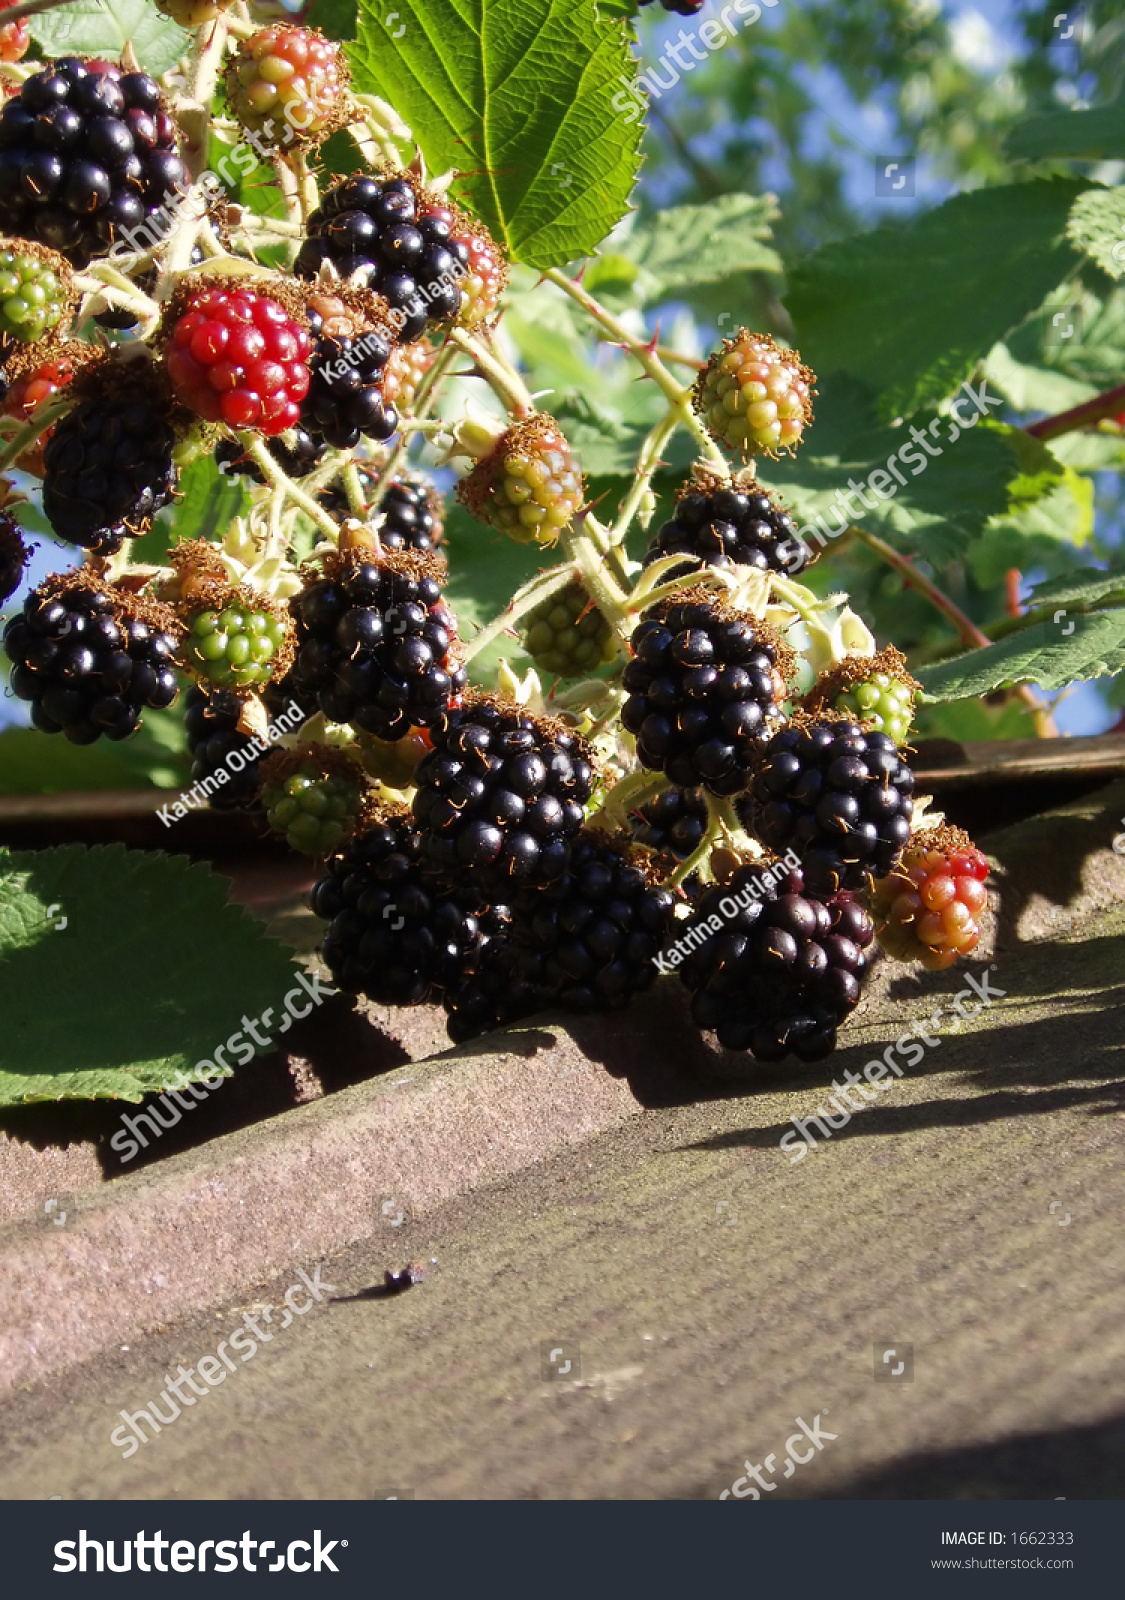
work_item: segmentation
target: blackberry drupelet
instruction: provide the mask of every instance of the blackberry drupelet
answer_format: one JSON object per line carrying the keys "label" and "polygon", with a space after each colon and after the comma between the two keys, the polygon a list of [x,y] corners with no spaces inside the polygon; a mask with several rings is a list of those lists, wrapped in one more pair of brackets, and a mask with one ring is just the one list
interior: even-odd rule
{"label": "blackberry drupelet", "polygon": [[680,860],[686,859],[701,845],[708,823],[708,810],[703,789],[670,787],[639,808],[630,821],[634,839],[657,853],[670,853]]}
{"label": "blackberry drupelet", "polygon": [[175,149],[175,128],[155,79],[141,72],[122,72],[117,64],[62,56],[31,75],[0,112],[0,229],[11,235],[37,240],[81,267],[116,242],[145,250],[164,238],[168,230],[164,208],[185,186],[185,168]]}
{"label": "blackberry drupelet", "polygon": [[675,900],[672,892],[648,882],[644,853],[591,831],[583,831],[573,842],[569,867],[557,881],[535,895],[523,913],[529,944],[524,972],[535,988],[569,1008],[585,1012],[625,1007],[634,995],[650,987],[658,972],[653,960],[667,942],[673,925]]}
{"label": "blackberry drupelet", "polygon": [[308,220],[309,234],[297,256],[294,269],[299,277],[315,278],[322,263],[329,261],[344,280],[361,271],[369,288],[384,297],[392,309],[399,340],[404,344],[417,340],[428,326],[447,324],[457,318],[462,306],[460,279],[468,274],[472,259],[468,240],[476,230],[435,196],[420,188],[403,174],[383,176],[357,175],[346,178],[330,190]]}
{"label": "blackberry drupelet", "polygon": [[43,509],[56,534],[63,540],[106,556],[118,551],[125,538],[144,530],[156,512],[171,499],[177,478],[173,460],[175,429],[154,409],[152,398],[125,396],[115,402],[108,382],[98,394],[82,401],[56,425],[44,451]]}
{"label": "blackberry drupelet", "polygon": [[64,732],[71,743],[90,744],[102,735],[112,740],[123,739],[139,725],[144,706],[158,709],[170,706],[178,695],[174,661],[177,640],[175,618],[165,606],[114,590],[83,573],[55,575],[33,592],[4,632],[4,648],[13,663],[12,686],[17,696],[32,703],[32,723],[43,732]]}
{"label": "blackberry drupelet", "polygon": [[316,915],[330,924],[321,948],[336,985],[346,993],[361,994],[381,1005],[416,1005],[461,982],[476,960],[481,942],[478,899],[471,887],[455,889],[426,869],[420,836],[407,813],[392,813],[360,834],[326,864],[325,874],[311,890],[310,905]]}
{"label": "blackberry drupelet", "polygon": [[435,865],[452,873],[470,869],[486,887],[508,883],[543,885],[560,877],[570,861],[570,843],[582,826],[595,772],[584,741],[559,721],[537,717],[512,704],[480,694],[442,716],[430,733],[434,749],[418,764],[414,814],[425,835],[428,856]]}
{"label": "blackberry drupelet", "polygon": [[644,556],[645,567],[666,556],[681,554],[692,559],[672,573],[685,572],[702,564],[727,569],[735,565],[763,571],[790,572],[807,563],[795,524],[784,508],[751,479],[740,477],[725,484],[716,474],[698,471],[679,496],[673,517],[657,530]]}
{"label": "blackberry drupelet", "polygon": [[872,921],[859,903],[846,893],[824,900],[807,889],[800,871],[789,871],[781,864],[781,882],[765,882],[761,863],[749,863],[737,869],[729,883],[707,890],[680,940],[694,945],[682,959],[679,975],[692,994],[692,1018],[703,1031],[715,1032],[723,1048],[748,1051],[759,1061],[778,1061],[791,1054],[808,1063],[825,1058],[835,1049],[837,1028],[859,1002],[873,935]]}
{"label": "blackberry drupelet", "polygon": [[622,709],[622,725],[636,737],[639,760],[646,768],[665,772],[672,782],[687,789],[702,784],[718,796],[733,796],[748,787],[756,754],[780,723],[787,680],[793,669],[793,653],[769,625],[738,613],[715,599],[698,598],[694,590],[670,597],[639,623],[630,640],[634,656],[624,671],[623,684],[629,695]]}
{"label": "blackberry drupelet", "polygon": [[419,552],[371,553],[356,549],[333,561],[325,578],[310,585],[290,603],[298,628],[298,654],[293,676],[298,693],[314,701],[331,721],[350,724],[383,740],[401,739],[413,727],[431,726],[463,691],[468,677],[460,662],[455,619],[443,599],[444,566],[439,557]]}
{"label": "blackberry drupelet", "polygon": [[760,840],[778,853],[797,850],[807,884],[817,895],[868,888],[873,877],[884,877],[894,869],[910,836],[915,778],[887,733],[864,733],[857,723],[825,717],[804,718],[774,735],[766,748],[752,785],[753,825]]}
{"label": "blackberry drupelet", "polygon": [[447,1017],[447,1031],[453,1043],[462,1043],[525,1018],[546,1004],[546,999],[523,974],[519,952],[524,936],[523,925],[514,918],[511,906],[492,904],[482,911],[478,919],[481,937],[480,946],[463,975],[445,986],[442,997]]}

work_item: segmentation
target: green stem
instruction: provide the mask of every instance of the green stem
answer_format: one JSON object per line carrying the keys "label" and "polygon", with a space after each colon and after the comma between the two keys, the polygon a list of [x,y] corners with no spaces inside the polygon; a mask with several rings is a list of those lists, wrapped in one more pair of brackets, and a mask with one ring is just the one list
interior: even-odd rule
{"label": "green stem", "polygon": [[257,435],[246,433],[238,435],[247,455],[251,457],[272,486],[282,489],[289,500],[307,514],[325,534],[332,544],[337,544],[339,537],[339,527],[326,510],[293,483],[270,454],[263,439]]}
{"label": "green stem", "polygon": [[41,406],[32,419],[21,427],[0,452],[0,471],[9,466],[50,427],[71,408],[72,402],[69,397],[48,406]]}
{"label": "green stem", "polygon": [[574,568],[568,563],[537,574],[519,589],[507,609],[481,630],[479,634],[465,646],[462,657],[463,664],[467,664],[504,632],[517,620],[551,595],[564,589],[574,578]]}
{"label": "green stem", "polygon": [[449,342],[471,357],[510,414],[521,419],[530,416],[535,412],[534,402],[522,379],[505,359],[486,347],[482,339],[461,328],[454,328],[449,335]]}
{"label": "green stem", "polygon": [[[429,370],[424,374],[414,398],[413,415],[417,420],[423,420],[429,413],[436,401],[439,390],[459,352],[458,347],[448,342],[439,352]],[[400,434],[379,472],[374,488],[374,504],[379,502],[386,487],[395,475],[406,455],[408,444],[407,436]]]}
{"label": "green stem", "polygon": [[679,409],[673,405],[647,435],[639,455],[633,484],[619,512],[609,536],[612,545],[624,544],[630,526],[644,496],[651,486],[652,479],[660,462],[662,450],[674,432],[680,420]]}

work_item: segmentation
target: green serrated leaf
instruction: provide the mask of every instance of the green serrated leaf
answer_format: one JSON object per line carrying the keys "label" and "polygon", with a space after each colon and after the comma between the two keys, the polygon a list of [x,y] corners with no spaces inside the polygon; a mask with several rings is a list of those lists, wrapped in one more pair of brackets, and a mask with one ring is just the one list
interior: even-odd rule
{"label": "green serrated leaf", "polygon": [[436,12],[431,0],[400,0],[393,29],[373,7],[361,5],[357,42],[348,49],[356,88],[388,99],[410,125],[431,172],[461,171],[457,191],[515,259],[542,268],[557,266],[591,253],[626,213],[639,165],[640,126],[615,109],[614,100],[624,98],[635,73],[626,27],[598,16],[593,0],[445,0]]}
{"label": "green serrated leaf", "polygon": [[170,70],[190,48],[190,36],[175,23],[160,14],[150,0],[74,0],[64,7],[33,16],[29,19],[32,37],[46,56],[76,55],[115,58],[120,56],[127,42],[131,44],[140,66],[150,73],[160,75]]}
{"label": "green serrated leaf", "polygon": [[226,1043],[243,1029],[242,1018],[262,1019],[265,1036],[279,1031],[285,996],[298,978],[289,954],[244,909],[227,903],[230,882],[182,857],[111,846],[70,845],[38,852],[0,853],[0,1104],[71,1098],[117,1098],[134,1101],[164,1086],[176,1073],[194,1082],[217,1065],[216,1050],[232,1050],[237,1061],[245,1045]]}
{"label": "green serrated leaf", "polygon": [[1039,411],[1054,415],[1095,397],[1098,388],[1048,367],[1029,364],[1016,360],[1007,344],[999,343],[989,352],[985,363],[991,379],[1017,410],[1023,412]]}
{"label": "green serrated leaf", "polygon": [[1032,589],[1029,604],[1036,606],[1067,604],[1075,607],[1093,605],[1111,596],[1125,595],[1125,570],[1110,571],[1094,568],[1083,568],[1066,575],[1038,584]]}
{"label": "green serrated leaf", "polygon": [[1112,674],[1125,668],[1125,607],[1039,622],[986,647],[947,661],[915,670],[927,699],[946,701],[988,694],[1012,684],[1033,683],[1046,690],[1057,690],[1073,683]]}
{"label": "green serrated leaf", "polygon": [[886,228],[824,247],[794,269],[787,301],[801,354],[823,378],[840,369],[867,381],[877,394],[877,410],[884,419],[910,414],[952,392],[999,339],[1036,308],[1082,259],[1066,235],[1070,211],[1086,185],[1067,179],[1046,179],[959,195],[899,228]]}
{"label": "green serrated leaf", "polygon": [[722,281],[737,273],[749,271],[780,272],[782,264],[778,254],[764,242],[779,211],[773,195],[726,194],[704,204],[674,207],[638,225],[619,249],[641,269],[645,300],[650,304],[671,296],[680,296],[698,286]]}
{"label": "green serrated leaf", "polygon": [[156,564],[162,563],[168,551],[183,541],[198,538],[222,540],[235,517],[246,514],[250,504],[250,496],[244,480],[236,474],[221,472],[213,456],[196,457],[180,474],[177,499],[158,514],[150,531],[137,540],[134,546],[135,558],[143,563]]}
{"label": "green serrated leaf", "polygon": [[1105,159],[1125,159],[1125,100],[1120,99],[1111,105],[1087,110],[1051,112],[1032,117],[1016,125],[1009,133],[1005,141],[1006,152],[1010,157],[1037,160],[1048,158]]}
{"label": "green serrated leaf", "polygon": [[1081,195],[1073,207],[1067,231],[1069,239],[1090,256],[1111,277],[1117,279],[1125,278],[1125,188],[1094,188]]}

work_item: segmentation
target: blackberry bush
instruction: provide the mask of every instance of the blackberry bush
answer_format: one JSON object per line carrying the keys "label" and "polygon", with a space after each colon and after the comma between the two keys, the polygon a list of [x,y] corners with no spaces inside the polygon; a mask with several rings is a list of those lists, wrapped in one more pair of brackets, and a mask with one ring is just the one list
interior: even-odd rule
{"label": "blackberry bush", "polygon": [[632,658],[621,679],[628,695],[621,712],[623,726],[636,737],[638,758],[645,768],[665,772],[672,782],[687,789],[702,784],[717,796],[732,796],[747,788],[758,750],[778,726],[795,657],[769,624],[753,620],[715,599],[702,599],[688,593],[670,598],[643,619],[631,637]]}
{"label": "blackberry bush", "polygon": [[668,959],[690,992],[692,1020],[705,1032],[714,1032],[723,1048],[749,1052],[760,1061],[775,1062],[792,1054],[805,1063],[823,1059],[835,1049],[837,1028],[860,1001],[874,932],[870,917],[857,900],[845,892],[824,899],[807,889],[803,875],[781,864],[748,863],[737,869],[729,883],[709,889]]}
{"label": "blackberry bush", "polygon": [[792,517],[747,473],[727,483],[717,474],[698,467],[691,481],[678,494],[674,516],[658,529],[644,557],[645,567],[664,557],[681,554],[691,558],[677,573],[703,564],[726,570],[736,566],[765,571],[788,572],[800,565],[803,554]]}
{"label": "blackberry bush", "polygon": [[125,72],[112,63],[63,56],[31,75],[0,111],[0,229],[11,237],[39,241],[81,267],[116,243],[147,249],[167,232],[163,205],[184,183],[185,169],[176,149],[176,129],[156,80],[142,72]]}
{"label": "blackberry bush", "polygon": [[436,556],[414,551],[375,554],[361,547],[327,563],[327,576],[311,583],[293,601],[298,647],[294,678],[299,692],[317,703],[329,721],[347,723],[387,741],[405,736],[412,727],[433,725],[462,694],[468,676],[460,665],[456,623],[443,598],[444,567]]}
{"label": "blackberry bush", "polygon": [[825,717],[803,720],[776,733],[765,748],[751,787],[753,824],[761,841],[780,853],[794,848],[800,856],[807,884],[817,893],[867,889],[875,877],[884,877],[894,869],[910,836],[915,778],[887,733],[863,731],[856,722]]}
{"label": "blackberry bush", "polygon": [[425,836],[428,857],[437,867],[450,872],[470,870],[482,884],[547,884],[560,877],[571,860],[570,842],[582,827],[585,806],[592,792],[594,768],[584,741],[562,723],[530,714],[514,705],[489,696],[475,696],[441,716],[431,733],[433,751],[418,764],[414,815]]}
{"label": "blackberry bush", "polygon": [[911,839],[897,868],[875,884],[872,904],[880,946],[896,960],[920,961],[928,970],[944,970],[977,948],[982,932],[981,920],[987,906],[988,861],[962,830],[944,826],[922,831]]}
{"label": "blackberry bush", "polygon": [[17,697],[31,702],[33,725],[47,733],[63,732],[72,743],[86,745],[103,736],[113,741],[125,738],[139,726],[143,709],[171,707],[178,693],[174,662],[178,630],[173,613],[151,601],[118,591],[81,572],[51,577],[28,597],[21,612],[4,630],[4,648],[13,664],[12,687]]}

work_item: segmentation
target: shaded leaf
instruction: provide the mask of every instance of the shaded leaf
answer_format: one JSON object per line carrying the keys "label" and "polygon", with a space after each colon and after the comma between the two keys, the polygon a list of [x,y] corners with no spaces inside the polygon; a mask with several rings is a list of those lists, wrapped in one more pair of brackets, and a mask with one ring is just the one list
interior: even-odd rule
{"label": "shaded leaf", "polygon": [[718,282],[745,271],[780,272],[782,263],[777,253],[764,242],[770,235],[770,225],[779,212],[773,195],[726,194],[704,204],[680,206],[661,212],[637,226],[619,250],[641,269],[640,286],[648,303],[681,295],[698,286]]}
{"label": "shaded leaf", "polygon": [[297,979],[290,956],[244,909],[227,903],[230,882],[186,858],[109,846],[70,845],[39,852],[0,853],[0,1104],[67,1098],[119,1098],[135,1102],[180,1074],[194,1082],[215,1067],[215,1050],[240,1029],[243,1015],[257,1019],[271,1006],[275,1016],[263,1031],[277,1031],[285,996]]}
{"label": "shaded leaf", "polygon": [[1125,570],[1110,571],[1094,568],[1082,568],[1065,576],[1036,585],[1031,592],[1030,603],[1037,606],[1068,604],[1074,606],[1090,606],[1111,596],[1125,596]]}
{"label": "shaded leaf", "polygon": [[1125,188],[1094,188],[1082,195],[1074,205],[1068,227],[1068,237],[1097,262],[1110,277],[1117,279],[1125,278]]}
{"label": "shaded leaf", "polygon": [[179,61],[190,45],[190,36],[175,23],[160,14],[150,0],[74,0],[62,8],[38,14],[29,18],[32,37],[46,56],[77,55],[117,58],[129,41],[142,68],[153,74],[162,75]]}
{"label": "shaded leaf", "polygon": [[[987,694],[1000,688],[1022,683],[1034,683],[1047,690],[1056,690],[1076,682],[1115,673],[1125,667],[1125,607],[1039,622],[988,646],[944,662],[914,670],[928,698],[943,701]],[[1074,626],[1069,634],[1062,630]]]}
{"label": "shaded leaf", "polygon": [[168,550],[187,540],[201,538],[222,541],[235,517],[246,514],[250,504],[250,497],[243,478],[236,473],[222,473],[212,455],[197,457],[180,475],[177,499],[158,513],[151,530],[140,538],[134,546],[136,560],[146,563],[161,563]]}
{"label": "shaded leaf", "polygon": [[1125,158],[1125,100],[1120,99],[1111,105],[1087,110],[1053,112],[1034,116],[1016,125],[1009,133],[1005,141],[1006,153],[1011,157],[1038,160],[1047,158],[1116,159]]}

